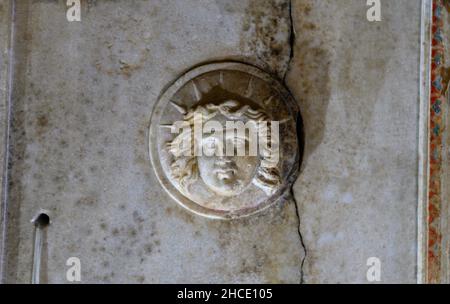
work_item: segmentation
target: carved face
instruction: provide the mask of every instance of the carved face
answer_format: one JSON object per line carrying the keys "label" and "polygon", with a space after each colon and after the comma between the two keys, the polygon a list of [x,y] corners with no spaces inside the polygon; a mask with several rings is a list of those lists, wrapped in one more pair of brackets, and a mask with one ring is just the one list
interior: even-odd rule
{"label": "carved face", "polygon": [[[267,122],[268,118],[264,112],[255,110],[236,101],[231,100],[218,104],[208,104],[194,108],[184,115],[187,127],[168,145],[169,152],[175,156],[174,161],[171,166],[173,176],[177,181],[186,195],[190,195],[189,186],[196,182],[199,176],[209,191],[220,196],[231,197],[236,196],[241,193],[252,183],[270,196],[280,183],[279,171],[275,166],[267,167],[267,158],[255,146],[267,137],[255,138],[259,122]],[[203,153],[194,155],[182,156],[184,152],[192,152],[192,147],[196,152],[200,148]],[[198,121],[202,132],[201,137],[197,139],[195,128]],[[235,130],[236,122],[249,131],[241,132]],[[194,141],[184,142],[192,136],[193,131]],[[229,151],[229,147],[234,147],[234,151]],[[205,117],[210,120],[204,121]],[[230,121],[235,123],[229,125]],[[188,147],[187,151],[184,147]]]}
{"label": "carved face", "polygon": [[[248,152],[245,156],[237,156],[236,149],[248,147],[248,138],[240,138],[236,136],[224,134],[224,140],[215,134],[208,136],[204,136],[202,144],[205,156],[197,157],[199,171],[202,179],[209,188],[216,193],[223,196],[235,196],[242,192],[252,181],[259,163],[259,157],[255,156],[248,156]],[[215,156],[220,154],[215,151],[223,146],[219,142],[223,140],[225,144],[234,144],[235,150],[234,156]]]}
{"label": "carved face", "polygon": [[[153,167],[161,184],[173,199],[192,212],[211,218],[232,219],[251,215],[285,199],[285,195],[297,175],[300,155],[297,120],[300,116],[297,104],[287,89],[269,74],[253,66],[231,62],[225,62],[199,66],[185,73],[163,92],[153,110],[149,133],[150,155]],[[231,153],[230,147],[234,145],[238,153]],[[249,146],[243,154],[240,146]]]}

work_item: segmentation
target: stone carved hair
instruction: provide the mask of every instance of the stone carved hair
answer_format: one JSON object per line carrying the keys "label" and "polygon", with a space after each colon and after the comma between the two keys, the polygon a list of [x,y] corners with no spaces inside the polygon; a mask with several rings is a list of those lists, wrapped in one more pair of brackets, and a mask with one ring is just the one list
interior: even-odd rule
{"label": "stone carved hair", "polygon": [[[218,105],[213,104],[209,104],[202,106],[198,106],[186,112],[183,119],[185,124],[190,128],[183,128],[180,134],[175,137],[173,141],[169,142],[167,146],[168,151],[173,155],[174,159],[171,165],[172,176],[187,193],[189,185],[196,181],[199,176],[199,171],[196,156],[184,156],[193,154],[185,153],[187,148],[193,152],[194,145],[193,134],[194,118],[201,114],[202,122],[207,122],[220,113],[228,119],[237,120],[244,118],[256,122],[266,122],[270,123],[269,117],[262,111],[253,109],[248,105],[241,106],[237,101],[227,101]],[[254,185],[261,189],[268,195],[272,195],[281,183],[280,173],[276,163],[274,164],[270,157],[270,151],[266,149],[259,152],[263,161],[261,162],[252,181]],[[270,132],[267,132],[259,139],[267,142],[263,147],[272,147]],[[192,145],[187,147],[182,142],[188,142]]]}

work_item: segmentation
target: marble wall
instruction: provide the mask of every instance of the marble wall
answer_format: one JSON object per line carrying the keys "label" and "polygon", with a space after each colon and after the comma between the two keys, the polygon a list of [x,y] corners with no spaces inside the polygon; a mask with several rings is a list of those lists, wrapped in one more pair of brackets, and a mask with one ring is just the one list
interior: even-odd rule
{"label": "marble wall", "polygon": [[[301,283],[366,283],[367,258],[378,257],[382,264],[382,283],[415,283],[417,272],[417,225],[419,97],[421,10],[421,0],[382,1],[382,22],[368,22],[366,2],[357,0],[266,0],[196,0],[82,1],[81,22],[67,22],[65,1],[15,1],[13,33],[12,73],[8,73],[10,23],[10,0],[0,0],[0,118],[5,127],[9,94],[11,98],[8,183],[6,201],[2,204],[4,233],[3,281],[26,283],[31,280],[34,227],[30,220],[43,209],[49,214],[52,223],[46,230],[43,257],[42,282],[66,284],[67,258],[77,257],[81,259],[82,283]],[[148,152],[148,131],[152,110],[161,92],[182,73],[199,64],[224,60],[238,60],[256,65],[284,81],[298,103],[302,112],[306,145],[300,175],[293,189],[294,197],[253,217],[230,221],[210,220],[190,213],[177,205],[159,184],[150,162]]]}

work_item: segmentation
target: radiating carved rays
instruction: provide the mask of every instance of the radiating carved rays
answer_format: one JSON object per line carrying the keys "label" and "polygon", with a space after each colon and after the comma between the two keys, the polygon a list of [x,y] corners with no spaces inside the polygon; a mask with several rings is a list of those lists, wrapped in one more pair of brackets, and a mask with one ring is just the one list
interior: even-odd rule
{"label": "radiating carved rays", "polygon": [[169,129],[170,131],[170,132],[174,133],[175,131],[175,126],[171,124],[170,125],[168,124],[160,124],[160,128],[165,129]]}
{"label": "radiating carved rays", "polygon": [[[173,106],[180,114],[184,115],[187,113],[187,109],[184,107],[178,104],[173,101],[169,101],[169,104]],[[160,124],[160,127],[163,129],[168,129],[172,132],[174,132],[175,128],[176,127],[172,124]]]}
{"label": "radiating carved rays", "polygon": [[219,83],[222,88],[224,84],[224,75],[222,70],[219,74]]}
{"label": "radiating carved rays", "polygon": [[195,97],[197,102],[201,101],[202,95],[195,81],[193,80],[192,79],[192,83],[194,94]]}
{"label": "radiating carved rays", "polygon": [[273,100],[274,96],[272,95],[270,96],[265,100],[263,102],[265,106],[268,106]]}
{"label": "radiating carved rays", "polygon": [[187,109],[184,107],[172,101],[170,101],[170,104],[180,113],[184,115],[187,113]]}
{"label": "radiating carved rays", "polygon": [[[247,87],[243,95],[247,98],[249,98],[253,95],[254,91],[254,78],[252,75],[249,79]],[[201,101],[202,97],[202,93],[194,79],[191,82],[194,96],[197,102]],[[263,102],[264,106],[268,106],[272,103],[275,107],[279,104],[279,100],[273,95],[267,97]],[[184,115],[188,112],[186,108],[173,101],[168,101],[180,114]],[[224,83],[224,74],[222,70],[219,74],[219,85],[223,87]],[[292,117],[286,117],[288,118],[283,118],[279,120],[280,125],[287,123],[292,121]],[[167,125],[161,124],[160,126],[161,128],[173,130],[175,126],[171,125]]]}
{"label": "radiating carved rays", "polygon": [[287,117],[289,118],[282,118],[279,122],[280,125],[290,122],[292,119],[292,117]]}
{"label": "radiating carved rays", "polygon": [[250,98],[253,94],[254,89],[253,86],[253,77],[254,76],[250,77],[247,88],[244,94],[244,95],[246,98]]}

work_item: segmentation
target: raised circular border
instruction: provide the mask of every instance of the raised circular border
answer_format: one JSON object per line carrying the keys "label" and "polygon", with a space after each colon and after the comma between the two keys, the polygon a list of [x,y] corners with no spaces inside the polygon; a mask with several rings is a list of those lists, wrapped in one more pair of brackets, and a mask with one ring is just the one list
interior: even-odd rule
{"label": "raised circular border", "polygon": [[297,135],[299,142],[299,146],[295,160],[296,167],[293,165],[287,176],[286,181],[274,195],[263,203],[253,208],[242,209],[234,212],[224,211],[223,212],[203,207],[186,197],[171,183],[163,169],[159,159],[159,154],[157,142],[161,116],[172,96],[178,92],[184,85],[193,79],[203,74],[219,70],[240,71],[255,76],[266,82],[270,85],[278,92],[296,120],[296,123],[302,127],[300,109],[289,91],[281,82],[268,73],[255,66],[239,62],[230,61],[228,62],[210,63],[195,67],[180,76],[170,85],[163,92],[158,99],[151,115],[149,131],[149,152],[152,165],[158,179],[160,183],[168,194],[180,205],[184,208],[198,215],[213,219],[228,220],[247,217],[263,211],[284,199],[289,192],[299,173],[303,141],[303,134],[298,134],[298,132],[304,132],[297,128]]}

